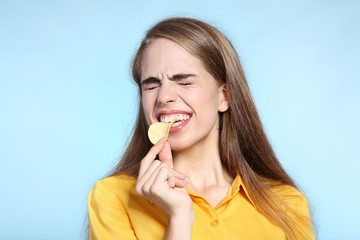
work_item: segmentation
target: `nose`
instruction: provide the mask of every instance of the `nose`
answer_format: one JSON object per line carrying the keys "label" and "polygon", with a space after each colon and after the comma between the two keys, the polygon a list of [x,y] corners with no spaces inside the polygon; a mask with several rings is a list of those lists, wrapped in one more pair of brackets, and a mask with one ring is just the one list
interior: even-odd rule
{"label": "nose", "polygon": [[171,82],[166,82],[161,85],[158,94],[157,101],[161,104],[168,104],[176,101],[177,96],[175,88]]}

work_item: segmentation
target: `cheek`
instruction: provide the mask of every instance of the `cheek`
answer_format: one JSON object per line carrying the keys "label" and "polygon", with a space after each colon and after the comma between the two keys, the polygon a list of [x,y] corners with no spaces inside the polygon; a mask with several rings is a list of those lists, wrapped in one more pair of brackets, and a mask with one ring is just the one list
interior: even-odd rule
{"label": "cheek", "polygon": [[217,93],[214,91],[210,91],[205,89],[192,98],[192,102],[193,100],[201,109],[212,112],[214,111],[217,115],[218,109],[218,100]]}
{"label": "cheek", "polygon": [[149,101],[148,99],[143,97],[142,100],[141,104],[143,109],[144,114],[147,122],[149,124],[151,123],[150,118],[151,115],[153,111],[152,112],[152,107],[150,106],[152,106]]}

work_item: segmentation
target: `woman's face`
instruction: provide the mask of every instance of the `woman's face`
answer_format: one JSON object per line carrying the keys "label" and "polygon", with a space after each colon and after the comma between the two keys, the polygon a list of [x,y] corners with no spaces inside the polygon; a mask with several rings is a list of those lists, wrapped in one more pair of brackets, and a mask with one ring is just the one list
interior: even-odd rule
{"label": "woman's face", "polygon": [[149,44],[143,54],[141,65],[141,74],[142,104],[147,122],[149,125],[155,122],[170,122],[175,117],[180,120],[175,122],[170,130],[170,134],[168,140],[173,151],[182,150],[194,146],[199,143],[213,143],[217,144],[218,135],[219,113],[227,110],[228,106],[224,92],[223,86],[219,86],[210,73],[206,71],[201,61],[197,58],[189,54],[186,50],[176,43],[170,40],[163,38],[158,38]]}

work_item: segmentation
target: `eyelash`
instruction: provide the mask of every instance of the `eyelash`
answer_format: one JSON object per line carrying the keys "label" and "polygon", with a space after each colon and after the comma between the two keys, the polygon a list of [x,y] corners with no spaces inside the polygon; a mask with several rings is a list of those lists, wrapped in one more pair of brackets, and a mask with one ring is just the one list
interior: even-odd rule
{"label": "eyelash", "polygon": [[[143,90],[145,91],[149,91],[154,89],[158,87],[158,85],[155,85],[155,86],[151,84],[149,85],[151,86],[143,86]],[[183,86],[187,86],[192,85],[192,82],[180,82],[182,81],[178,82],[179,85]]]}
{"label": "eyelash", "polygon": [[147,87],[143,87],[144,92],[145,91],[152,90],[158,87],[156,86],[151,86]]}
{"label": "eyelash", "polygon": [[179,85],[186,86],[192,85],[192,83],[190,82],[179,82]]}

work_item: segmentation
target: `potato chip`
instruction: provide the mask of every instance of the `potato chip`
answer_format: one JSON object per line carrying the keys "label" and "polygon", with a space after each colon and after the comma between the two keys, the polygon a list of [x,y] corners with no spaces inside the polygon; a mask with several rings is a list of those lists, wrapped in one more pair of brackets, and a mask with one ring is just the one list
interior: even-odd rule
{"label": "potato chip", "polygon": [[153,144],[155,144],[162,138],[164,138],[164,140],[167,140],[169,133],[171,127],[174,122],[178,120],[175,118],[170,123],[158,122],[154,123],[149,127],[148,132],[148,136],[150,140]]}

